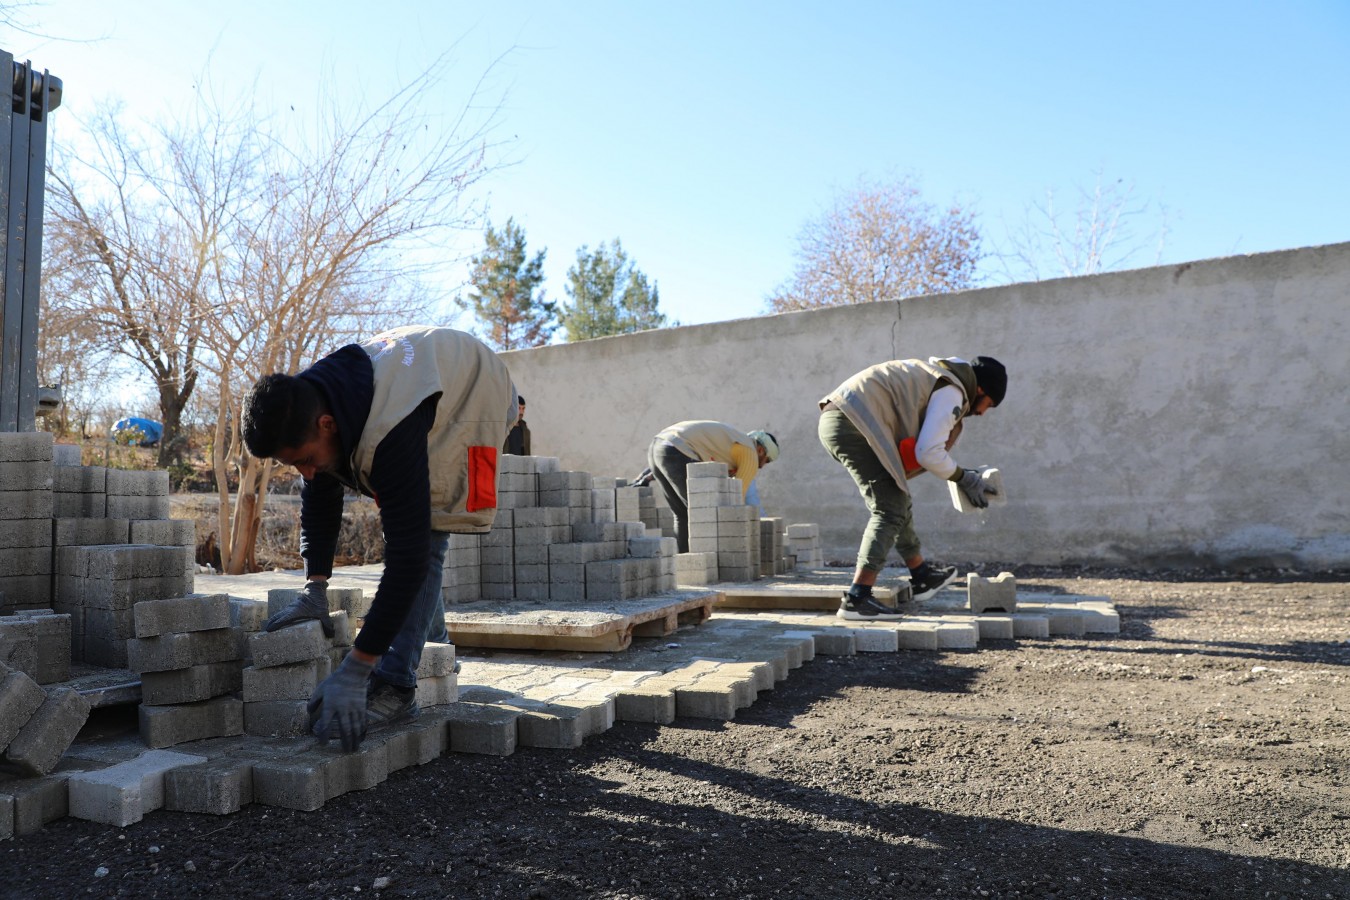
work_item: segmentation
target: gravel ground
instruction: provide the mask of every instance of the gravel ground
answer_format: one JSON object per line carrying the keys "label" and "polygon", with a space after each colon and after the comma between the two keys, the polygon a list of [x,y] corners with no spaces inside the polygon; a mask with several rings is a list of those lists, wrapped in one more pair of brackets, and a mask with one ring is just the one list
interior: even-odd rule
{"label": "gravel ground", "polygon": [[1190,573],[1193,580],[1167,581],[1136,573],[1019,571],[1019,588],[1111,596],[1122,613],[1123,634],[1106,639],[999,642],[971,652],[876,654],[813,660],[729,724],[684,719],[669,727],[622,724],[571,752],[523,749],[507,759],[449,755],[308,814],[255,806],[226,818],[159,812],[124,830],[68,819],[0,845],[0,894],[9,897],[652,897],[859,897],[1348,898],[1350,894],[1350,594],[1344,575]]}

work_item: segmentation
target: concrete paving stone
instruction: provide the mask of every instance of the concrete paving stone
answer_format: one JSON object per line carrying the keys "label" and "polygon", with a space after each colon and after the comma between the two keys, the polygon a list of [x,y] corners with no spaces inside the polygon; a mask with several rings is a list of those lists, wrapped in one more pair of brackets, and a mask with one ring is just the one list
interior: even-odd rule
{"label": "concrete paving stone", "polygon": [[1014,636],[1014,628],[1012,615],[982,614],[976,618],[979,641],[994,640],[1012,640]]}
{"label": "concrete paving stone", "polygon": [[992,578],[985,578],[974,572],[967,574],[968,606],[972,613],[977,614],[992,610],[1011,614],[1017,610],[1016,577],[1010,572],[1003,572]]}
{"label": "concrete paving stone", "polygon": [[674,690],[640,685],[623,689],[614,696],[616,719],[621,721],[664,724],[668,724],[674,721],[676,714],[676,703]]}
{"label": "concrete paving stone", "polygon": [[308,734],[308,717],[307,708],[308,698],[295,700],[249,701],[244,703],[244,733],[256,737],[298,738]]}
{"label": "concrete paving stone", "polygon": [[4,759],[27,775],[44,775],[53,771],[87,719],[91,708],[89,702],[73,688],[62,685],[47,690],[44,702],[23,725],[4,751]]}
{"label": "concrete paving stone", "polygon": [[758,691],[753,677],[737,677],[719,674],[702,677],[694,687],[702,689],[714,688],[719,689],[725,688],[732,692],[735,702],[736,709],[742,709],[750,707],[757,698]]}
{"label": "concrete paving stone", "polygon": [[233,697],[220,697],[209,700],[186,704],[165,706],[154,706],[142,703],[139,707],[139,732],[144,743],[151,748],[162,748],[188,742],[243,734],[243,702]]}
{"label": "concrete paving stone", "polygon": [[1020,612],[1013,615],[1014,639],[1042,639],[1050,637],[1049,620],[1047,616],[1037,613]]}
{"label": "concrete paving stone", "polygon": [[[106,493],[107,471],[106,467],[90,466],[75,466],[73,467],[52,467],[51,472],[51,488],[58,493]],[[2,485],[4,479],[0,479]]]}
{"label": "concrete paving stone", "polygon": [[457,659],[455,645],[451,643],[445,643],[427,642],[423,648],[416,674],[418,678],[450,675],[456,672]]}
{"label": "concrete paving stone", "polygon": [[898,649],[903,650],[928,650],[935,651],[939,649],[939,637],[937,625],[931,623],[903,621],[896,623],[895,629]]}
{"label": "concrete paving stone", "polygon": [[332,756],[313,748],[281,758],[256,760],[253,764],[252,769],[254,803],[303,811],[316,811],[327,801],[327,765]]}
{"label": "concrete paving stone", "polygon": [[54,468],[50,461],[36,461],[31,460],[10,462],[0,466],[0,491],[54,490]]}
{"label": "concrete paving stone", "polygon": [[371,789],[387,780],[389,772],[387,743],[381,741],[363,740],[358,749],[352,752],[343,751],[335,742],[321,747],[317,752],[328,757],[323,767],[326,800],[334,799],[347,793]]}
{"label": "concrete paving stone", "polygon": [[727,464],[720,462],[697,462],[689,464],[687,471],[687,479],[727,479],[729,470]]}
{"label": "concrete paving stone", "polygon": [[[52,519],[82,519],[103,520],[107,513],[106,495],[99,493],[68,493],[54,492],[52,499]],[[126,521],[124,518],[115,521]]]}
{"label": "concrete paving stone", "polygon": [[38,527],[32,520],[23,519],[19,520],[0,520],[0,552],[7,552],[11,549],[17,548],[52,547],[53,535],[51,531],[42,527]]}
{"label": "concrete paving stone", "polygon": [[0,555],[0,577],[30,576],[37,575],[50,575],[52,571],[52,555],[49,547],[32,547],[28,548],[9,548]]}
{"label": "concrete paving stone", "polygon": [[243,629],[228,627],[204,631],[177,632],[146,638],[132,638],[127,641],[128,667],[138,673],[167,671],[229,660],[240,660],[240,649],[244,634]]}
{"label": "concrete paving stone", "polygon": [[134,636],[138,638],[150,638],[172,633],[183,633],[216,630],[233,627],[242,627],[239,623],[232,621],[231,601],[227,594],[190,594],[178,597],[147,600],[137,603],[134,609]]}
{"label": "concrete paving stone", "polygon": [[165,519],[161,520],[129,520],[129,543],[167,546],[178,546],[195,548],[196,544],[195,522],[191,520],[177,519]]}
{"label": "concrete paving stone", "polygon": [[72,630],[72,618],[69,614],[57,613],[47,610],[30,612],[20,612],[15,614],[33,621],[37,640],[37,652],[34,670],[28,673],[39,683],[43,685],[66,681],[70,678]]}
{"label": "concrete paving stone", "polygon": [[518,729],[515,721],[521,713],[517,710],[490,704],[461,701],[446,709],[449,726],[449,750],[460,752],[504,756],[514,753],[518,740]]}
{"label": "concrete paving stone", "polygon": [[82,457],[82,447],[76,444],[53,443],[53,466],[80,466]]}
{"label": "concrete paving stone", "polygon": [[574,749],[581,746],[586,735],[588,720],[581,709],[558,704],[539,703],[518,696],[505,704],[517,711],[518,745],[552,749]]}
{"label": "concrete paving stone", "polygon": [[898,637],[894,629],[879,624],[856,626],[854,630],[858,652],[880,653],[890,653],[897,652],[899,648]]}
{"label": "concrete paving stone", "polygon": [[129,544],[129,520],[119,519],[76,517],[58,517],[53,518],[53,532],[51,544],[56,547],[91,545]]}
{"label": "concrete paving stone", "polygon": [[13,833],[20,836],[37,832],[45,825],[68,816],[68,779],[74,773],[104,768],[103,764],[82,760],[63,759],[55,771],[45,776],[17,778],[0,781],[0,796],[6,796],[12,799],[12,825]]}
{"label": "concrete paving stone", "polygon": [[167,497],[171,491],[168,470],[141,470],[107,469],[107,490],[110,495],[148,497],[152,496]]}
{"label": "concrete paving stone", "polygon": [[47,432],[0,432],[0,463],[39,461],[51,462],[53,458],[54,436]]}
{"label": "concrete paving stone", "polygon": [[722,664],[719,671],[728,673],[738,678],[744,677],[751,679],[756,691],[763,691],[772,690],[776,682],[773,666],[767,662],[727,661]]}
{"label": "concrete paving stone", "polygon": [[852,656],[857,654],[857,643],[854,630],[846,627],[827,627],[805,631],[789,631],[784,634],[795,636],[799,635],[810,635],[814,641],[815,651],[818,655],[831,656]]}
{"label": "concrete paving stone", "polygon": [[274,632],[259,632],[249,636],[249,651],[255,667],[260,668],[283,665],[315,659],[327,655],[331,645],[318,621],[311,620],[284,627]]}
{"label": "concrete paving stone", "polygon": [[47,699],[47,694],[37,682],[25,672],[0,663],[0,751],[5,750]]}
{"label": "concrete paving stone", "polygon": [[39,655],[39,636],[38,625],[36,621],[21,614],[0,617],[0,666],[19,671],[38,681],[37,674]]}
{"label": "concrete paving stone", "polygon": [[220,757],[172,769],[165,773],[164,806],[165,810],[205,814],[224,815],[236,812],[253,802],[253,764],[251,760],[229,757]]}
{"label": "concrete paving stone", "polygon": [[386,745],[388,770],[391,774],[404,768],[425,764],[444,754],[449,746],[449,721],[444,710],[423,710],[422,716],[410,723],[368,736],[368,741],[383,741]]}
{"label": "concrete paving stone", "polygon": [[267,618],[267,602],[263,600],[232,597],[228,597],[229,611],[229,626],[241,628],[246,634],[260,632]]}
{"label": "concrete paving stone", "polygon": [[734,718],[737,705],[736,691],[731,687],[711,680],[705,685],[702,678],[690,686],[678,687],[674,690],[676,702],[676,710],[679,717],[712,719],[726,721]]}
{"label": "concrete paving stone", "polygon": [[106,514],[110,517],[132,519],[168,519],[171,514],[171,504],[169,496],[119,496],[110,493],[106,498]]}
{"label": "concrete paving stone", "polygon": [[374,592],[367,592],[360,588],[350,588],[330,587],[327,592],[330,606],[330,612],[341,610],[347,613],[350,621],[358,622],[364,619],[369,610],[374,598]]}
{"label": "concrete paving stone", "polygon": [[518,545],[513,550],[514,561],[517,567],[524,565],[544,566],[546,568],[549,562],[550,554],[550,544],[541,542],[536,544]]}
{"label": "concrete paving stone", "polygon": [[72,774],[69,779],[69,816],[121,827],[138,822],[147,813],[163,807],[166,772],[179,767],[206,762],[205,757],[172,751],[151,749],[135,759],[97,771]]}
{"label": "concrete paving stone", "polygon": [[815,523],[795,523],[787,525],[786,534],[788,537],[806,539],[819,537],[819,526]]}
{"label": "concrete paving stone", "polygon": [[242,666],[238,660],[206,664],[165,672],[147,672],[142,674],[142,703],[160,706],[197,702],[242,690]]}
{"label": "concrete paving stone", "polygon": [[319,682],[328,677],[332,670],[329,656],[285,665],[262,668],[247,666],[242,671],[242,697],[245,703],[276,701],[307,701],[312,695]]}
{"label": "concrete paving stone", "polygon": [[1037,611],[1047,618],[1050,636],[1059,636],[1082,637],[1086,632],[1086,619],[1082,611],[1075,607],[1061,606],[1050,604],[1044,604]]}
{"label": "concrete paving stone", "polygon": [[53,511],[53,491],[49,490],[0,491],[0,520],[18,520],[51,519]]}
{"label": "concrete paving stone", "polygon": [[416,702],[423,707],[440,707],[455,703],[458,699],[458,677],[454,674],[439,676],[423,677],[418,679],[416,689]]}

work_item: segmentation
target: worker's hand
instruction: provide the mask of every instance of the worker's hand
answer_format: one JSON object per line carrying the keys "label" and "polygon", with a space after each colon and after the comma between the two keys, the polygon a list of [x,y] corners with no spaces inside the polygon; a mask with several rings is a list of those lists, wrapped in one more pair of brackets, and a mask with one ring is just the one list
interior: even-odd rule
{"label": "worker's hand", "polygon": [[312,620],[319,621],[326,637],[334,637],[334,625],[330,616],[326,593],[327,581],[309,580],[291,603],[281,611],[269,618],[264,625],[264,631],[271,632],[290,625]]}
{"label": "worker's hand", "polygon": [[373,669],[373,663],[362,662],[350,651],[336,671],[318,685],[307,704],[308,722],[311,732],[322,741],[338,738],[344,751],[351,752],[358,748],[366,732],[367,681]]}
{"label": "worker's hand", "polygon": [[959,488],[972,505],[979,509],[988,508],[989,502],[986,497],[986,493],[995,493],[988,490],[988,486],[981,476],[980,471],[973,469],[965,469],[962,476],[957,482]]}

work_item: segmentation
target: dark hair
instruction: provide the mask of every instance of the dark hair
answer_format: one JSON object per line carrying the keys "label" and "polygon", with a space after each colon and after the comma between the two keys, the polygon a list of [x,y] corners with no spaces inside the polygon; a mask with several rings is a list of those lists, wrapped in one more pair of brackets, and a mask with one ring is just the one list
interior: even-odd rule
{"label": "dark hair", "polygon": [[998,406],[1003,400],[1006,393],[1007,379],[1006,370],[1002,363],[992,357],[978,356],[971,363],[978,386],[984,390],[985,394],[991,398],[994,406]]}
{"label": "dark hair", "polygon": [[526,401],[523,395],[518,395],[518,403],[521,405],[525,405]]}
{"label": "dark hair", "polygon": [[312,437],[317,428],[317,420],[326,410],[322,396],[314,385],[299,377],[277,373],[265,376],[256,383],[245,399],[241,420],[243,439],[250,453],[257,458],[274,457],[280,449],[298,447]]}

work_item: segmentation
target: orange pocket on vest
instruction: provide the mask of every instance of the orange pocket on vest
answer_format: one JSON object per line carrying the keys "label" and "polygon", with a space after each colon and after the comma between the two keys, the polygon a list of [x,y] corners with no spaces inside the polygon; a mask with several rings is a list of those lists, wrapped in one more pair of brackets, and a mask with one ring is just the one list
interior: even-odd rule
{"label": "orange pocket on vest", "polygon": [[916,450],[917,440],[912,436],[901,441],[898,446],[906,479],[912,478],[926,470],[917,462]]}
{"label": "orange pocket on vest", "polygon": [[497,507],[495,486],[498,448],[490,446],[470,446],[468,450],[468,493],[466,510],[470,512]]}

